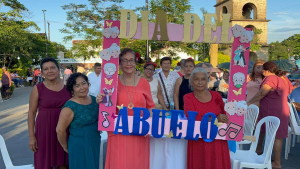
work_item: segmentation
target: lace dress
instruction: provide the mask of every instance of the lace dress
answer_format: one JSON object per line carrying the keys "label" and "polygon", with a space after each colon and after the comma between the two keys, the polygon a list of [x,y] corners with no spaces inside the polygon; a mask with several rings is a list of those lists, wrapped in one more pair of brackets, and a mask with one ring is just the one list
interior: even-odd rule
{"label": "lace dress", "polygon": [[67,107],[73,110],[74,114],[74,118],[70,125],[69,130],[70,133],[68,142],[69,164],[70,169],[99,169],[99,162],[100,142],[101,138],[100,135],[100,131],[98,131],[98,120],[99,106],[96,102],[96,98],[92,95],[92,103],[88,105],[82,105],[72,101],[71,100],[67,101],[63,108]]}
{"label": "lace dress", "polygon": [[153,101],[155,104],[159,104],[158,101],[157,95],[158,91],[158,79],[154,78],[153,79],[151,82],[149,82],[151,90],[151,94],[153,99]]}

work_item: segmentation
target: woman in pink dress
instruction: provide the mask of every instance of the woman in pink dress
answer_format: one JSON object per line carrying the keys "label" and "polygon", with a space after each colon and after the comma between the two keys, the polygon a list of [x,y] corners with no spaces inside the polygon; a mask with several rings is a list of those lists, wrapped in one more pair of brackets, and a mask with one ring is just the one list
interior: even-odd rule
{"label": "woman in pink dress", "polygon": [[[262,73],[262,68],[265,61],[261,59],[258,59],[254,64],[253,68],[250,74],[247,78],[247,94],[246,101],[249,102],[255,95],[259,90],[261,85],[262,79],[263,81],[264,75]],[[252,104],[259,106],[259,101],[256,102]]]}
{"label": "woman in pink dress", "polygon": [[[150,141],[148,136],[135,136],[131,135],[129,136],[119,134],[114,136],[113,132],[108,132],[108,141],[106,158],[105,169],[149,169]],[[119,58],[120,64],[123,74],[119,76],[117,93],[118,91],[117,104],[119,106],[123,105],[123,106],[128,108],[128,115],[133,117],[133,112],[132,107],[142,107],[146,108],[150,110],[155,107],[152,97],[151,93],[150,86],[147,80],[136,75],[135,74],[136,60],[134,52],[130,49],[124,49],[120,54]],[[118,115],[118,108],[117,113]]]}
{"label": "woman in pink dress", "polygon": [[[45,81],[34,86],[31,93],[29,103],[28,119],[29,141],[29,147],[34,153],[34,165],[35,169],[50,169],[54,168],[63,169],[67,169],[68,161],[67,154],[62,147],[58,141],[56,132],[56,128],[61,110],[65,103],[71,98],[71,94],[67,90],[64,85],[63,80],[60,79],[60,74],[59,67],[57,61],[53,58],[44,58],[41,62],[41,66],[42,73],[45,78]],[[38,108],[38,114],[36,113]]]}
{"label": "woman in pink dress", "polygon": [[[195,111],[199,113],[196,116],[196,121],[201,121],[203,116],[207,113],[211,112],[215,114],[219,122],[228,123],[229,119],[224,109],[224,104],[223,100],[221,96],[218,92],[212,91],[207,90],[208,76],[206,71],[202,68],[195,68],[192,73],[190,79],[190,83],[193,92],[185,95],[184,98],[184,110],[187,117],[188,117],[187,111]],[[206,142],[202,139],[198,139],[197,141],[192,140],[188,140],[187,161],[187,169],[230,169],[231,167],[230,155],[227,140],[215,140],[211,142]]]}
{"label": "woman in pink dress", "polygon": [[[252,104],[260,100],[260,104],[259,111],[260,109],[259,117],[258,121],[263,118],[267,116],[274,116],[280,118],[280,125],[277,131],[274,144],[274,162],[272,162],[272,168],[281,168],[281,158],[280,158],[282,147],[284,137],[286,139],[288,135],[289,115],[289,108],[287,99],[293,88],[292,84],[289,80],[285,75],[287,72],[278,69],[277,65],[274,62],[270,61],[263,64],[263,74],[265,77],[262,82],[261,87],[257,94],[248,102],[248,105]],[[265,136],[265,128],[262,128],[256,152],[261,155],[263,151],[262,146],[263,140]]]}

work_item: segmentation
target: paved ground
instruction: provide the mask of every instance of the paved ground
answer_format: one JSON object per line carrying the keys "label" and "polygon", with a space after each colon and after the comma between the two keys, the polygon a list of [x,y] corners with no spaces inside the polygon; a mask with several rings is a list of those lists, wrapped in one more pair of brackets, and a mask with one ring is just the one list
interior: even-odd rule
{"label": "paved ground", "polygon": [[[33,154],[28,147],[28,136],[27,119],[28,103],[29,97],[32,87],[23,87],[25,88],[16,89],[12,100],[6,102],[0,103],[0,133],[4,138],[11,158],[14,165],[20,165],[33,164]],[[300,143],[297,143],[295,147],[291,148],[291,152],[289,155],[289,159],[287,160],[284,159],[284,148],[282,154],[282,163],[283,169],[300,169]],[[1,153],[0,155],[0,169],[5,168]]]}
{"label": "paved ground", "polygon": [[[0,134],[4,137],[9,154],[14,165],[20,165],[33,164],[33,154],[28,147],[28,136],[27,117],[28,105],[29,97],[32,87],[26,87],[22,88],[16,89],[12,97],[12,100],[0,103]],[[0,169],[5,168],[3,160],[0,154]]]}

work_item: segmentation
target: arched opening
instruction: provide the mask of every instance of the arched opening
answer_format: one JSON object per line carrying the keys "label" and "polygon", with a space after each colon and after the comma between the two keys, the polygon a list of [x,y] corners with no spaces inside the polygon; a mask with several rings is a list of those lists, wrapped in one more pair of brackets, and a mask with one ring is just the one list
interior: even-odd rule
{"label": "arched opening", "polygon": [[[247,28],[251,28],[253,32],[255,32],[256,28],[254,25],[248,25],[244,27]],[[253,41],[255,44],[256,42],[257,36],[258,35],[254,34]]]}
{"label": "arched opening", "polygon": [[252,52],[250,52],[249,56],[249,60],[255,62],[258,58],[256,53]]}
{"label": "arched opening", "polygon": [[244,19],[257,19],[257,10],[256,6],[252,3],[248,3],[244,5],[242,11],[243,20]]}
{"label": "arched opening", "polygon": [[227,14],[228,12],[227,7],[225,6],[223,6],[222,11],[223,14]]}

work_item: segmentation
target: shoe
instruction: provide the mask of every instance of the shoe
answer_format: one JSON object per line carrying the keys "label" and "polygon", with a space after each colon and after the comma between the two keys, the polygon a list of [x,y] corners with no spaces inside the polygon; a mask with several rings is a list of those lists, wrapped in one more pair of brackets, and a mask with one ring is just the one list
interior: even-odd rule
{"label": "shoe", "polygon": [[0,102],[3,102],[3,100],[0,100]]}
{"label": "shoe", "polygon": [[9,100],[13,99],[11,98],[11,97],[7,99]]}
{"label": "shoe", "polygon": [[3,101],[8,101],[8,99],[4,99]]}

